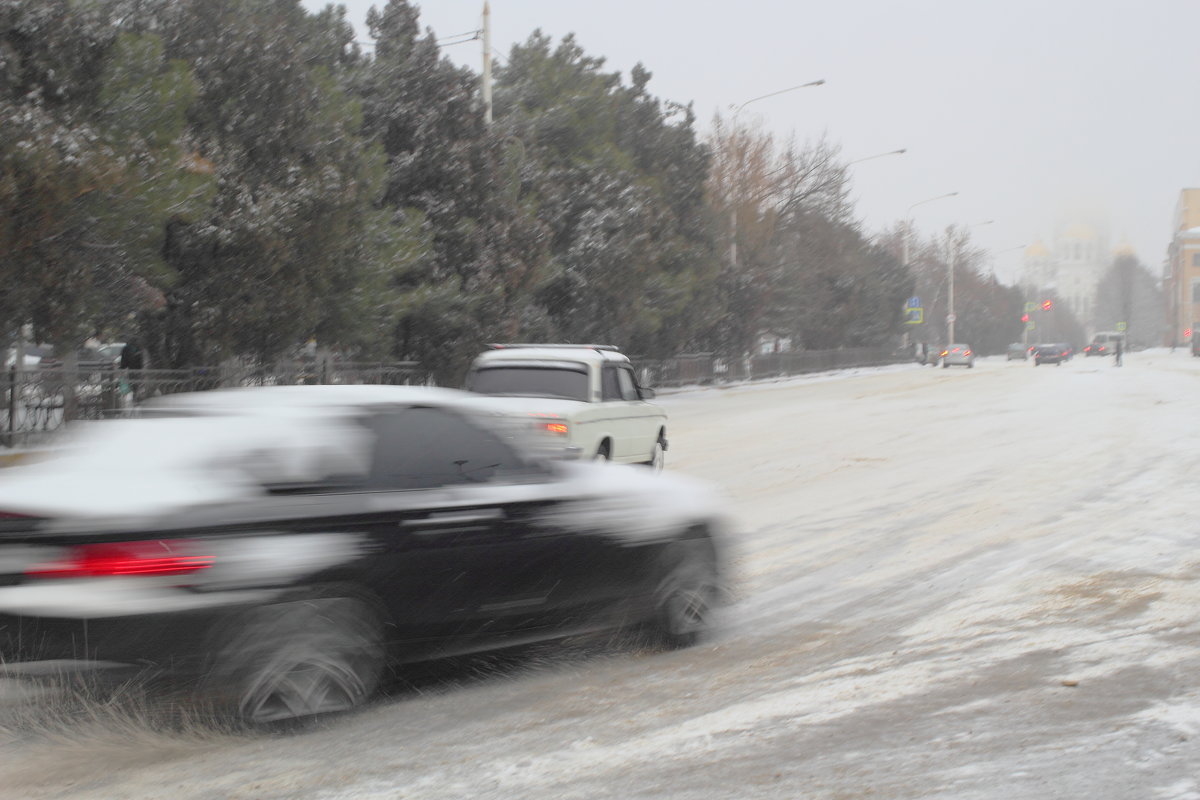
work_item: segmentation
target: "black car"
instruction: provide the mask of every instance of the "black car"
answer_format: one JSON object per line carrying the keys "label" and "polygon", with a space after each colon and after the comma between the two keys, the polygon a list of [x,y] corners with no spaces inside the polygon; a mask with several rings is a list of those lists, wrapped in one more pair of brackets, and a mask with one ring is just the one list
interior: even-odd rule
{"label": "black car", "polygon": [[217,391],[164,398],[138,418],[100,422],[52,459],[0,471],[0,663],[56,658],[149,666],[250,723],[265,723],[354,707],[372,695],[385,664],[423,661],[596,630],[637,629],[668,648],[689,645],[702,635],[721,592],[720,511],[710,488],[626,466],[552,460],[526,438],[536,425],[493,412],[488,399],[453,391],[410,387],[316,386]]}
{"label": "black car", "polygon": [[1035,366],[1045,363],[1058,365],[1070,359],[1072,350],[1069,345],[1062,343],[1037,344],[1033,350],[1034,362]]}

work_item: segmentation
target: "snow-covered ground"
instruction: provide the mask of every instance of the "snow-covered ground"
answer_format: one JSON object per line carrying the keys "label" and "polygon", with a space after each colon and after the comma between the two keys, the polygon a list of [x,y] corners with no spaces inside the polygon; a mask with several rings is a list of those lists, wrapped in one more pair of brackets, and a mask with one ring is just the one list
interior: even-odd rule
{"label": "snow-covered ground", "polygon": [[735,504],[735,599],[713,641],[679,653],[621,652],[563,659],[518,672],[396,697],[298,736],[181,739],[102,732],[83,739],[0,746],[0,797],[347,798],[890,798],[1056,798],[1189,800],[1200,797],[1200,524],[1194,511],[1200,465],[1200,361],[1182,350],[1126,354],[1125,366],[1080,357],[1059,367],[984,358],[973,370],[903,366],[745,386],[687,391],[661,398],[671,415],[668,468],[719,483]]}

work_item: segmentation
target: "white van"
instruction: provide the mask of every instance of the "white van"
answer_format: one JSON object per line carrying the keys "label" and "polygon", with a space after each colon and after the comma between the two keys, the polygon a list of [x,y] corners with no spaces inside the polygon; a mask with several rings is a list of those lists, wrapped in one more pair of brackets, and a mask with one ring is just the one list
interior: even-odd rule
{"label": "white van", "polygon": [[1127,349],[1125,333],[1113,331],[1111,332],[1097,332],[1094,336],[1092,342],[1085,349],[1085,355],[1089,357],[1113,355],[1116,351],[1118,341],[1123,352]]}

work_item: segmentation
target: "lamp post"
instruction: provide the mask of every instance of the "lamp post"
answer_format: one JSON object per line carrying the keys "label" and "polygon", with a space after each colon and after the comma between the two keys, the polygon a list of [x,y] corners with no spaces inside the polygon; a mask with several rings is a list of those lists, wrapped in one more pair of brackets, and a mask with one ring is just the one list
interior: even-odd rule
{"label": "lamp post", "polygon": [[[737,152],[739,130],[738,125],[738,115],[749,104],[765,99],[800,89],[824,85],[825,79],[820,79],[751,98],[739,104],[729,106],[732,110],[731,121],[732,132],[731,139],[734,151]],[[730,197],[731,213],[730,220],[731,224],[730,257],[731,266],[736,269],[737,263],[737,204],[734,197],[733,184],[734,175],[730,175]],[[740,174],[741,156],[738,152],[739,167],[736,172]]]}
{"label": "lamp post", "polygon": [[[951,245],[947,263],[948,283],[947,345],[954,343],[955,325],[956,320],[955,309],[955,288],[954,277],[955,259],[957,248],[953,243],[947,243]],[[994,220],[988,220],[968,226],[966,229],[992,224]]]}
{"label": "lamp post", "polygon": [[909,262],[909,252],[910,234],[912,210],[917,207],[938,200],[957,196],[958,192],[956,191],[923,200],[913,204],[906,209],[903,243],[903,263],[906,267]]}
{"label": "lamp post", "polygon": [[887,156],[903,154],[907,152],[906,148],[902,148],[857,159],[851,161],[846,164],[847,167],[859,163],[870,160]]}

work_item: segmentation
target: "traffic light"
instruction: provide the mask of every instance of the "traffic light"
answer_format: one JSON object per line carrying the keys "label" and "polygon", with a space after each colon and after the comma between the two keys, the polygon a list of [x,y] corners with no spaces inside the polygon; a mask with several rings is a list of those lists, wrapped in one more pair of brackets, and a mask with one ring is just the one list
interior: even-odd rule
{"label": "traffic light", "polygon": [[1029,314],[1028,313],[1022,315],[1021,320],[1023,323],[1028,323],[1030,319]]}
{"label": "traffic light", "polygon": [[1049,300],[1044,300],[1041,305],[1043,310],[1048,311],[1053,308],[1053,301]]}
{"label": "traffic light", "polygon": [[1189,328],[1184,330],[1184,337],[1189,339],[1192,335],[1192,330],[1193,329]]}

